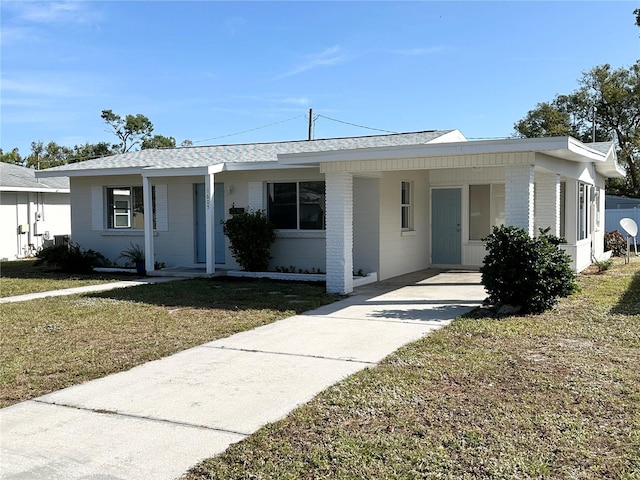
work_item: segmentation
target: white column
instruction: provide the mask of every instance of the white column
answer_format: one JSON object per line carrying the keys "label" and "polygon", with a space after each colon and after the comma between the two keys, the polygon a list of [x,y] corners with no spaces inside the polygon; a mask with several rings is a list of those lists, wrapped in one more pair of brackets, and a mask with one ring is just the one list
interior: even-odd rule
{"label": "white column", "polygon": [[534,231],[534,167],[531,165],[511,165],[505,167],[505,225],[523,228],[533,237]]}
{"label": "white column", "polygon": [[536,182],[535,197],[535,225],[537,234],[539,228],[545,229],[550,227],[551,229],[549,233],[556,236],[560,236],[560,175],[553,173],[539,173],[535,175]]}
{"label": "white column", "polygon": [[205,176],[205,195],[206,207],[205,211],[206,241],[206,273],[211,274],[215,272],[215,217],[214,200],[215,176],[212,172]]}
{"label": "white column", "polygon": [[353,179],[351,173],[329,173],[325,174],[326,186],[326,287],[329,293],[347,294],[353,292]]}
{"label": "white column", "polygon": [[145,262],[145,269],[148,273],[154,271],[154,256],[153,227],[153,212],[151,179],[149,177],[143,176],[143,198],[144,220],[144,240]]}

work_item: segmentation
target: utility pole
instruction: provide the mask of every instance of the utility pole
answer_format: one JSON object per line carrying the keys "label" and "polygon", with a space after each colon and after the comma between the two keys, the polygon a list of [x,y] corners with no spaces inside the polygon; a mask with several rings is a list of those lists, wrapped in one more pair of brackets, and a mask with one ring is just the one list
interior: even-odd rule
{"label": "utility pole", "polygon": [[308,140],[312,140],[313,138],[313,110],[311,107],[309,110],[309,114],[308,133]]}
{"label": "utility pole", "polygon": [[592,142],[596,143],[596,121],[597,107],[594,106],[593,109],[593,115],[592,134]]}

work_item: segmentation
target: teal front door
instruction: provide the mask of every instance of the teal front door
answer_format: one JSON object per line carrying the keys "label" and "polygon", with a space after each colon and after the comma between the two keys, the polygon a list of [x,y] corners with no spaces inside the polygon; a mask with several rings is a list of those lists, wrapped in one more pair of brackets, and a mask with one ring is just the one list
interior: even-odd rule
{"label": "teal front door", "polygon": [[[205,183],[194,185],[195,237],[195,241],[196,263],[206,263],[206,212]],[[224,183],[215,183],[214,192],[214,227],[215,249],[215,263],[225,263],[225,240],[221,222],[224,218]]]}
{"label": "teal front door", "polygon": [[432,223],[431,233],[432,241],[432,263],[436,264],[457,265],[461,264],[461,188],[447,188],[445,189],[432,189],[431,215]]}

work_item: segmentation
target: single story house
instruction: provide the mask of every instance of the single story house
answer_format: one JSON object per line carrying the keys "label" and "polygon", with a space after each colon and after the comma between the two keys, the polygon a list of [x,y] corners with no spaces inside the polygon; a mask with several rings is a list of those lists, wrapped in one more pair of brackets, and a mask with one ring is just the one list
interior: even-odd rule
{"label": "single story house", "polygon": [[604,178],[624,176],[611,143],[585,144],[571,137],[469,141],[457,130],[435,130],[422,132],[300,141],[144,150],[66,165],[38,172],[37,177],[69,176],[71,181],[72,240],[114,259],[132,242],[145,246],[147,271],[154,275],[154,261],[169,267],[202,267],[211,275],[218,269],[237,268],[219,223],[239,208],[264,210],[279,230],[272,251],[271,269],[279,266],[326,270],[327,291],[347,294],[353,290],[353,271],[376,272],[380,280],[430,267],[479,268],[486,253],[483,239],[494,225],[506,224],[524,228],[534,236],[541,226],[567,239],[566,249],[577,272],[585,268],[604,251]]}
{"label": "single story house", "polygon": [[53,244],[56,236],[68,236],[71,232],[70,196],[69,179],[65,177],[58,178],[36,179],[35,170],[16,165],[0,162],[0,259],[13,260],[30,256],[38,249],[47,244]]}

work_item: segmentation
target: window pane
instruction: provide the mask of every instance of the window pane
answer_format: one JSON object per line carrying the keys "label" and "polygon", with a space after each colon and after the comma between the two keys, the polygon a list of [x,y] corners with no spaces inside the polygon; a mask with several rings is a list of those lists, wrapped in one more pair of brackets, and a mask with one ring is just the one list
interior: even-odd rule
{"label": "window pane", "polygon": [[275,183],[268,185],[268,217],[278,229],[297,229],[297,192],[296,183]]}
{"label": "window pane", "polygon": [[300,217],[300,229],[311,229],[320,230],[324,229],[324,222],[325,218],[324,214],[325,202],[325,184],[321,181],[313,182],[300,182],[299,187]]}
{"label": "window pane", "polygon": [[107,200],[109,212],[108,227],[111,228],[130,228],[130,219],[131,193],[129,188],[125,187],[120,187],[116,188],[107,188]]}
{"label": "window pane", "polygon": [[491,226],[499,226],[505,224],[505,184],[495,184],[491,186],[492,206],[492,213],[493,221]]}
{"label": "window pane", "polygon": [[411,183],[403,181],[401,184],[401,228],[406,230],[412,228],[411,206]]}
{"label": "window pane", "polygon": [[143,189],[140,185],[139,187],[132,187],[133,207],[132,228],[137,229],[144,229],[144,210],[143,193]]}
{"label": "window pane", "polygon": [[[127,228],[144,229],[144,214],[143,189],[140,185],[135,187],[127,187],[107,188],[107,203],[108,219],[107,224],[108,228]],[[152,187],[153,228],[155,228],[155,187]]]}
{"label": "window pane", "polygon": [[410,183],[408,182],[402,182],[401,187],[401,204],[404,205],[409,205],[410,203]]}
{"label": "window pane", "polygon": [[587,225],[586,206],[586,202],[587,188],[585,184],[579,183],[579,197],[578,226],[579,240],[587,238]]}
{"label": "window pane", "polygon": [[490,185],[471,185],[469,188],[469,240],[480,240],[489,235],[491,226],[490,217]]}

